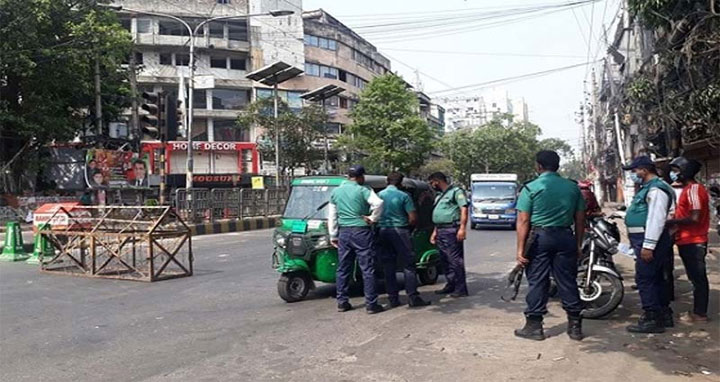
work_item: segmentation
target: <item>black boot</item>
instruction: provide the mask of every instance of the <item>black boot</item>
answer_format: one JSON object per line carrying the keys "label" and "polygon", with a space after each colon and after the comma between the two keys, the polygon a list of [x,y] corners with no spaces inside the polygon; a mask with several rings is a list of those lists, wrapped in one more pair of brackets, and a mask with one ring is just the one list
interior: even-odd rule
{"label": "black boot", "polygon": [[582,318],[578,315],[574,315],[572,316],[568,315],[568,322],[567,333],[569,337],[573,340],[580,341],[584,338],[582,331]]}
{"label": "black boot", "polygon": [[390,297],[389,298],[389,305],[391,308],[395,308],[400,306],[402,305],[400,300],[399,296],[392,296]]}
{"label": "black boot", "polygon": [[377,304],[368,305],[366,308],[366,313],[369,314],[375,314],[380,313],[385,311],[385,310],[382,305],[375,303]]}
{"label": "black boot", "polygon": [[674,314],[671,308],[668,307],[664,312],[663,317],[663,324],[665,328],[672,328],[675,326],[674,319]]}
{"label": "black boot", "polygon": [[423,300],[420,296],[417,295],[411,296],[410,295],[408,305],[410,308],[421,307],[427,306],[431,304],[431,303],[432,302]]}
{"label": "black boot", "polygon": [[545,339],[542,323],[543,319],[542,316],[526,316],[526,322],[525,326],[521,329],[516,329],[514,332],[515,336],[523,338],[535,340],[540,341]]}
{"label": "black boot", "polygon": [[338,311],[341,312],[345,312],[349,311],[353,309],[352,305],[348,302],[338,303]]}
{"label": "black boot", "polygon": [[442,289],[438,290],[437,289],[434,293],[439,295],[448,294],[452,293],[454,290],[454,286],[451,286],[446,284]]}
{"label": "black boot", "polygon": [[645,311],[636,324],[631,325],[627,327],[627,331],[634,333],[663,333],[665,330],[662,316],[658,312],[652,311]]}

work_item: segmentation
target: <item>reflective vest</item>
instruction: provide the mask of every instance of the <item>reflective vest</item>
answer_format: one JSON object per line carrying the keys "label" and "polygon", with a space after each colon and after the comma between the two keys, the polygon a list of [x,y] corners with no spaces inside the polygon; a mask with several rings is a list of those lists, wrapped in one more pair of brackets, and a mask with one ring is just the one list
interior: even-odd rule
{"label": "reflective vest", "polygon": [[653,179],[642,185],[640,189],[634,197],[630,206],[626,212],[625,223],[627,227],[645,227],[648,213],[647,193],[653,188],[658,188],[667,194],[669,198],[667,209],[670,210],[674,199],[674,191],[671,186],[658,177]]}

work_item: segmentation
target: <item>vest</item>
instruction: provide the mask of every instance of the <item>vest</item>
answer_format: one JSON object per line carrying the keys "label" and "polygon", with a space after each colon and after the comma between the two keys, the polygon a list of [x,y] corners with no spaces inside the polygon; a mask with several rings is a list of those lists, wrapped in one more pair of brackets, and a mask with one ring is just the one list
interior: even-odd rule
{"label": "vest", "polygon": [[669,210],[674,199],[674,191],[672,187],[658,177],[643,185],[636,195],[634,197],[630,206],[626,212],[625,223],[627,227],[645,227],[648,214],[648,205],[646,199],[648,192],[653,188],[658,188],[667,194],[670,199],[667,209]]}

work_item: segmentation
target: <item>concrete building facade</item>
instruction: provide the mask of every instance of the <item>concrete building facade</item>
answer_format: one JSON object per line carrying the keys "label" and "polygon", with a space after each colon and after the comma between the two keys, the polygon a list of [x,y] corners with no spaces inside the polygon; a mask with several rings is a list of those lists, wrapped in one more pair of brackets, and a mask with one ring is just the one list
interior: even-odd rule
{"label": "concrete building facade", "polygon": [[449,132],[462,129],[477,128],[504,114],[509,114],[513,116],[513,121],[518,122],[528,122],[529,116],[527,104],[523,98],[510,98],[505,90],[495,90],[482,95],[462,97],[442,98],[438,101],[445,109],[445,130]]}

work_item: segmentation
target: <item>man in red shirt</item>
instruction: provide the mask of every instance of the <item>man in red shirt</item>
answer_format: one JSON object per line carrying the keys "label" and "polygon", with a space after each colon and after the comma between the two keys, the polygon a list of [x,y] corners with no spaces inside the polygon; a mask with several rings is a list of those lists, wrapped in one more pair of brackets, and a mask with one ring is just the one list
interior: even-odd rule
{"label": "man in red shirt", "polygon": [[696,182],[695,177],[701,166],[697,161],[687,159],[679,156],[670,162],[671,171],[670,176],[673,181],[682,182],[683,188],[678,200],[674,218],[667,223],[676,226],[675,240],[688,277],[694,288],[693,295],[694,300],[693,311],[688,313],[685,319],[691,322],[706,322],[709,296],[709,287],[705,259],[707,252],[708,234],[710,222],[709,201],[709,195],[704,186]]}

